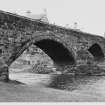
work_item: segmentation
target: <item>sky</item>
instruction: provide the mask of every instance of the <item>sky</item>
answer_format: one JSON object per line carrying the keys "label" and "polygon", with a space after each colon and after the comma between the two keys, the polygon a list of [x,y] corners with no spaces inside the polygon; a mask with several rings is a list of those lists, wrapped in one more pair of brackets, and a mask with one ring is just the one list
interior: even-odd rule
{"label": "sky", "polygon": [[74,27],[74,23],[77,22],[77,28],[82,29],[80,30],[86,32],[99,35],[104,36],[105,30],[105,0],[0,0],[0,10],[8,11],[9,12],[15,12],[21,15],[24,15],[27,10],[29,10],[34,14],[39,14],[44,13],[45,8],[47,11],[47,16],[49,20],[50,23],[54,23],[61,26],[66,26],[67,23],[72,29]]}

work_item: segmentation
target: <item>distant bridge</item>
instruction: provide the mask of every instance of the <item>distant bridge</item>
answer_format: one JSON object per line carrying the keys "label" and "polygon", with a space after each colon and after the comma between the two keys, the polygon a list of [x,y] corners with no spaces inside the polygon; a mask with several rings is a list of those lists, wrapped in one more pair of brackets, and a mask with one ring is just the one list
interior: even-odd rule
{"label": "distant bridge", "polygon": [[105,57],[105,40],[103,37],[94,35],[87,33],[86,33],[72,29],[67,29],[63,27],[58,26],[51,24],[36,20],[10,13],[2,11],[0,11],[0,62],[1,66],[0,73],[1,79],[5,80],[4,79],[8,78],[8,70],[4,68],[8,68],[11,64],[13,62],[23,53],[23,51],[33,44],[37,45],[38,47],[44,51],[47,55],[51,57],[55,64],[60,66],[67,65],[75,65],[75,66],[83,64],[87,64],[90,60],[94,62],[103,62]]}

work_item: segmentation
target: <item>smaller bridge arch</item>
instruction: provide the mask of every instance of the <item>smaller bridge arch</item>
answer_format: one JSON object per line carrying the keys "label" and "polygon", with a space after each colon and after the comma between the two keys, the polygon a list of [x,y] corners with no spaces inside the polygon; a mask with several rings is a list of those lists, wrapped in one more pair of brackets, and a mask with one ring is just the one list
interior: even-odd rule
{"label": "smaller bridge arch", "polygon": [[95,60],[100,60],[104,59],[104,54],[102,49],[100,45],[96,43],[94,43],[88,50],[92,55],[93,56]]}

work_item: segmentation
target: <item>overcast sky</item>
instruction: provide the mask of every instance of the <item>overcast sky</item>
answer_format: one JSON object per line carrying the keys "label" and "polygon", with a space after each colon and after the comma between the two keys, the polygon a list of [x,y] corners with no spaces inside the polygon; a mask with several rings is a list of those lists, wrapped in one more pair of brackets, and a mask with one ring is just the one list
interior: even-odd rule
{"label": "overcast sky", "polygon": [[103,35],[105,31],[105,0],[0,0],[0,10],[3,10],[12,12],[16,12],[23,15],[25,12],[25,11],[29,10],[32,11],[33,14],[37,14],[44,13],[44,8],[48,9],[47,10],[47,15],[50,22],[50,23],[54,23],[58,25],[65,26],[67,24],[69,24],[70,27],[73,27],[74,22],[77,22],[78,24],[78,28],[79,28],[84,31],[87,32],[95,34]]}

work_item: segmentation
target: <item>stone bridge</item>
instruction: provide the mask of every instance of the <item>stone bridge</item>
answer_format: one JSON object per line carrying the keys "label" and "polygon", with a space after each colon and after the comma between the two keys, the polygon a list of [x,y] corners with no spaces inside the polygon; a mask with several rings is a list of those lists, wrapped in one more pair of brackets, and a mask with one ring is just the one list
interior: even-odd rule
{"label": "stone bridge", "polygon": [[51,57],[55,64],[60,66],[69,65],[76,65],[74,66],[86,64],[91,61],[94,62],[102,62],[104,61],[105,51],[105,39],[102,37],[79,31],[80,30],[69,29],[40,21],[41,20],[36,20],[10,13],[2,11],[0,11],[0,80],[7,80],[8,78],[8,68],[14,60],[15,61],[23,52],[23,51],[33,44],[37,45],[40,48],[49,56]]}

